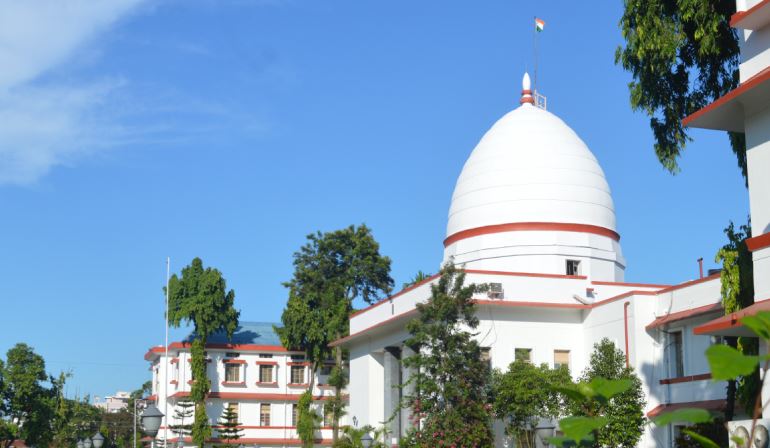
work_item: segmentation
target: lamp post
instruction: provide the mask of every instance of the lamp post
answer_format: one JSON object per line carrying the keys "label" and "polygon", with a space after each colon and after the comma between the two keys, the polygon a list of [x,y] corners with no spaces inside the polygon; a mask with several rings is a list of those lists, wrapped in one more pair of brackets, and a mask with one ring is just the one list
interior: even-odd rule
{"label": "lamp post", "polygon": [[105,439],[103,435],[99,432],[97,432],[91,439],[94,448],[102,448]]}
{"label": "lamp post", "polygon": [[373,440],[369,432],[366,432],[361,438],[361,443],[364,448],[370,448],[373,442]]}
{"label": "lamp post", "polygon": [[153,439],[152,445],[154,446],[154,438],[158,432],[164,415],[154,404],[150,404],[143,412],[141,418],[141,425],[144,432]]}
{"label": "lamp post", "polygon": [[78,441],[76,443],[77,448],[84,448],[84,443],[82,439],[78,439]]}

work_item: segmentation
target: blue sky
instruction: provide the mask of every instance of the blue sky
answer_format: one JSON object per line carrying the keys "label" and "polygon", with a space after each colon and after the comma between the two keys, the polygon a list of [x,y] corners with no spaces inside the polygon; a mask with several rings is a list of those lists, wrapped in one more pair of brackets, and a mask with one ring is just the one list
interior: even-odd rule
{"label": "blue sky", "polygon": [[725,134],[695,130],[676,177],[664,171],[655,158],[647,118],[630,110],[627,89],[629,76],[613,64],[622,1],[608,2],[605,8],[586,8],[582,2],[458,1],[170,0],[0,1],[0,201],[4,216],[0,229],[0,300],[4,317],[0,352],[23,340],[45,356],[50,371],[72,370],[69,393],[100,395],[137,388],[150,375],[142,357],[149,346],[163,343],[163,288],[167,255],[175,272],[196,256],[224,272],[245,320],[278,321],[287,294],[281,284],[291,276],[291,256],[310,232],[364,223],[372,227],[383,253],[393,258],[393,276],[399,285],[419,270],[435,273],[440,262],[449,200],[462,164],[484,132],[503,114],[518,105],[521,75],[532,63],[533,15],[544,19],[538,82],[551,110],[572,126],[599,158],[612,188],[629,280],[674,284],[697,277],[697,258],[703,255],[709,268],[729,220],[746,221],[748,198]]}

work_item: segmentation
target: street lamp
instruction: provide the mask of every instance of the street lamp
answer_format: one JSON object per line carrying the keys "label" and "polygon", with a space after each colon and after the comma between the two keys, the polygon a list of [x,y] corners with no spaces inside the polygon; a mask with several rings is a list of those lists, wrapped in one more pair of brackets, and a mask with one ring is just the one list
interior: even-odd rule
{"label": "street lamp", "polygon": [[[143,412],[141,416],[141,425],[145,433],[149,436],[154,438],[157,434],[161,424],[164,415],[154,404],[150,404]],[[91,448],[88,446],[84,448]]]}
{"label": "street lamp", "polygon": [[84,448],[91,448],[92,446],[92,442],[90,438],[89,437],[85,437],[87,438],[83,439],[83,444]]}
{"label": "street lamp", "polygon": [[76,444],[77,448],[84,448],[84,443],[82,439],[78,439],[77,443]]}
{"label": "street lamp", "polygon": [[372,438],[368,432],[366,432],[361,438],[361,443],[364,448],[370,448],[373,442]]}
{"label": "street lamp", "polygon": [[94,448],[102,448],[105,439],[103,435],[99,432],[97,432],[91,439]]}

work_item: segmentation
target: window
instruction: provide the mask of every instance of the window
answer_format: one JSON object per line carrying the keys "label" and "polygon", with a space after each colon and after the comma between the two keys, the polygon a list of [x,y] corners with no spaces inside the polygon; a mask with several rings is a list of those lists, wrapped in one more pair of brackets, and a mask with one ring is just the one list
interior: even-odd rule
{"label": "window", "polygon": [[225,382],[240,382],[240,364],[226,363],[225,366]]}
{"label": "window", "polygon": [[231,412],[237,417],[239,412],[238,413],[239,410],[238,403],[228,403],[227,405],[227,409]]}
{"label": "window", "polygon": [[273,383],[273,365],[259,365],[259,381],[263,383]]}
{"label": "window", "polygon": [[333,366],[331,365],[323,365],[320,370],[320,375],[327,376],[331,374]]}
{"label": "window", "polygon": [[569,275],[579,275],[580,273],[580,261],[576,260],[567,260],[566,263],[566,274]]}
{"label": "window", "polygon": [[325,405],[323,411],[324,411],[323,420],[323,426],[326,427],[331,427],[333,424],[333,416],[332,407],[328,405]]}
{"label": "window", "polygon": [[295,362],[300,362],[305,360],[305,355],[291,355],[291,360]]}
{"label": "window", "polygon": [[291,426],[295,427],[297,426],[298,416],[298,405],[296,404],[292,404],[292,415]]}
{"label": "window", "polygon": [[683,352],[683,348],[682,331],[674,331],[669,333],[669,342],[668,346],[669,354],[669,364],[674,377],[684,377]]}
{"label": "window", "polygon": [[491,358],[490,347],[481,347],[480,350],[480,360],[486,363],[489,369],[490,368],[491,370]]}
{"label": "window", "polygon": [[260,426],[270,426],[271,422],[270,420],[271,414],[271,405],[268,403],[260,403]]}
{"label": "window", "polygon": [[304,384],[305,380],[304,376],[305,370],[305,366],[291,366],[291,375],[290,379],[292,384]]}
{"label": "window", "polygon": [[515,360],[518,361],[531,362],[531,355],[532,349],[526,348],[515,348]]}
{"label": "window", "polygon": [[554,369],[558,369],[563,367],[569,370],[569,366],[570,350],[554,350]]}
{"label": "window", "polygon": [[274,356],[271,354],[260,353],[258,356],[260,358],[271,358]]}

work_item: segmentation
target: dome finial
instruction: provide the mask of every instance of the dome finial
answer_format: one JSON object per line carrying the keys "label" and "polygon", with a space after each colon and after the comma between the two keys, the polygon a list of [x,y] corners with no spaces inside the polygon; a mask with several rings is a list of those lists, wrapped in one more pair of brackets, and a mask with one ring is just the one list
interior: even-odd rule
{"label": "dome finial", "polygon": [[520,100],[520,104],[536,104],[532,95],[531,84],[529,73],[525,72],[522,81],[522,95]]}

